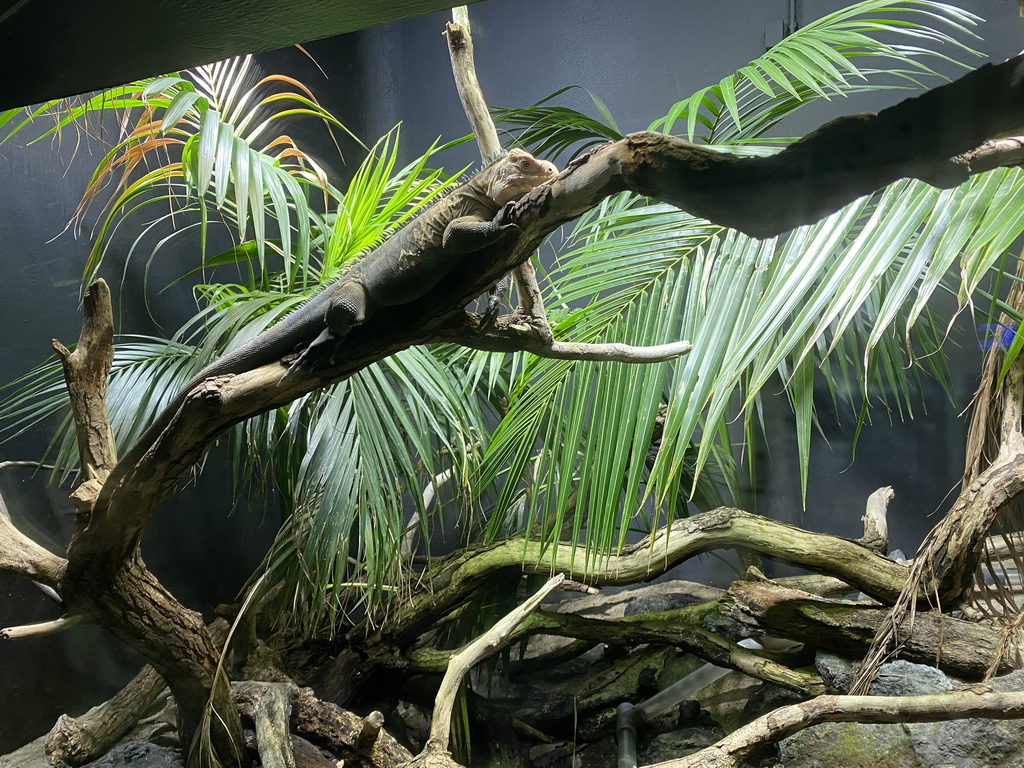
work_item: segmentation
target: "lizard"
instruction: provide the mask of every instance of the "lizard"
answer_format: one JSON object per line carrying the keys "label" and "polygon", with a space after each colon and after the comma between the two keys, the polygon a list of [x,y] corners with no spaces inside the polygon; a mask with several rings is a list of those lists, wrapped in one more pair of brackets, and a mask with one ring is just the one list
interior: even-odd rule
{"label": "lizard", "polygon": [[333,362],[339,347],[351,329],[363,323],[380,308],[409,303],[427,294],[461,263],[466,256],[498,241],[505,234],[518,228],[498,215],[503,208],[557,175],[556,166],[516,148],[500,156],[395,232],[305,303],[241,347],[206,365],[173,397],[118,464],[129,467],[136,463],[168,426],[192,390],[207,378],[248,371],[282,358],[307,345],[283,376],[281,380],[301,370],[311,370]]}

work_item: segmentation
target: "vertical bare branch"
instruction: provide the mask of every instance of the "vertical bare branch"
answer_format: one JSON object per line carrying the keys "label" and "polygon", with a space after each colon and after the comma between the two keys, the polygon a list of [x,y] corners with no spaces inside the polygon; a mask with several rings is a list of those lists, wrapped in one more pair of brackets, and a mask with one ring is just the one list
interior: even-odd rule
{"label": "vertical bare branch", "polygon": [[116,461],[116,448],[105,405],[106,383],[113,359],[113,318],[109,289],[104,280],[97,280],[89,288],[84,299],[84,316],[81,335],[73,353],[54,339],[52,345],[61,359],[72,405],[72,412],[76,426],[83,482],[104,480]]}
{"label": "vertical bare branch", "polygon": [[[495,158],[502,150],[495,125],[488,110],[476,73],[468,10],[467,6],[459,6],[452,9],[453,21],[447,24],[445,34],[447,38],[455,83],[467,118],[476,137],[480,154],[485,162]],[[533,265],[526,261],[513,271],[521,311],[531,318],[532,323],[550,341],[551,335]]]}
{"label": "vertical bare branch", "polygon": [[445,32],[447,39],[456,87],[465,112],[476,138],[482,158],[486,161],[493,159],[501,152],[501,146],[495,125],[491,117],[476,75],[475,65],[468,10],[467,6],[459,6],[452,9],[453,21],[447,24]]}

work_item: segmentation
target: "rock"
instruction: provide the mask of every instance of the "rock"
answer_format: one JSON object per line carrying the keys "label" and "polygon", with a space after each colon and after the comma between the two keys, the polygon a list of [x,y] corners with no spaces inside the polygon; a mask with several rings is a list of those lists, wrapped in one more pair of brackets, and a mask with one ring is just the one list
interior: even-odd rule
{"label": "rock", "polygon": [[925,768],[915,752],[903,725],[876,725],[852,723],[828,723],[803,730],[782,741],[779,746],[779,760],[784,768],[886,768]]}
{"label": "rock", "polygon": [[[1024,722],[1017,720],[965,719],[939,723],[922,723],[908,726],[915,750],[921,756],[923,765],[929,768],[951,765],[960,768],[1015,768],[1024,764]],[[1012,673],[988,681],[994,690],[1005,692],[1024,690],[1024,671],[1018,670]]]}
{"label": "rock", "polygon": [[871,695],[888,696],[908,696],[935,693],[951,690],[956,684],[939,669],[902,660],[896,660],[882,666],[870,689]]}
{"label": "rock", "polygon": [[825,685],[828,694],[844,694],[848,692],[851,686],[856,669],[855,665],[847,659],[836,654],[823,651],[817,653],[815,657],[815,666]]}
{"label": "rock", "polygon": [[84,768],[184,768],[184,762],[179,752],[165,747],[142,742],[133,741],[118,745],[100,759],[87,764]]}
{"label": "rock", "polygon": [[0,768],[52,768],[44,751],[44,744],[48,735],[44,735],[8,754],[0,756]]}
{"label": "rock", "polygon": [[715,743],[725,735],[720,729],[709,726],[699,726],[686,728],[671,732],[659,734],[650,739],[645,749],[641,750],[641,764],[652,764],[692,754]]}

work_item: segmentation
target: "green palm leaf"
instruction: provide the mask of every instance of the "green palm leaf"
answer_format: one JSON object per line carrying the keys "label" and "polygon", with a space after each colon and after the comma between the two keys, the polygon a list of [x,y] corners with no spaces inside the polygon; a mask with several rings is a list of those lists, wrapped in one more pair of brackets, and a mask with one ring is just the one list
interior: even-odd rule
{"label": "green palm leaf", "polygon": [[[918,86],[920,78],[937,76],[925,61],[929,59],[953,60],[939,48],[951,46],[974,55],[979,54],[953,35],[976,37],[969,30],[980,20],[974,15],[952,6],[916,0],[894,3],[883,0],[867,0],[827,15],[802,27],[740,70],[684,100],[676,103],[665,117],[652,123],[649,130],[673,133],[677,122],[685,121],[685,136],[691,141],[725,144],[760,136],[800,106],[817,99],[848,95],[855,92]],[[885,73],[895,82],[869,84],[867,78]],[[860,67],[854,62],[864,57],[884,68]],[[914,44],[890,44],[884,39],[902,39]],[[937,22],[950,31],[931,26]],[[873,16],[885,12],[886,19]]]}
{"label": "green palm leaf", "polygon": [[[407,564],[401,558],[401,542],[413,517],[429,550],[431,535],[422,491],[448,471],[463,479],[475,451],[473,435],[484,431],[484,417],[471,393],[466,391],[447,365],[424,349],[413,348],[388,358],[335,387],[311,396],[299,406],[293,405],[287,422],[278,420],[272,437],[281,453],[302,458],[284,506],[290,513],[266,562],[270,583],[286,583],[287,591],[279,597],[282,621],[298,623],[307,633],[335,623],[341,611],[364,603],[373,609],[387,591],[402,587]],[[300,409],[311,426],[307,431],[289,428]],[[252,439],[262,461],[267,439]],[[249,428],[261,432],[270,428],[263,418]]]}

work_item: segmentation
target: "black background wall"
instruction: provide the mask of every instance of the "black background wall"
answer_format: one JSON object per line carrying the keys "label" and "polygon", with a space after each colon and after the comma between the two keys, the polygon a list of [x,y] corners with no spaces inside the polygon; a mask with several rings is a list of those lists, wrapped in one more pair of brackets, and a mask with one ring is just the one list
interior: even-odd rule
{"label": "black background wall", "polygon": [[[525,106],[568,84],[581,84],[601,96],[625,131],[644,129],[678,100],[732,72],[763,51],[789,19],[804,21],[845,4],[832,2],[651,0],[490,0],[471,7],[479,77],[490,104]],[[897,493],[890,522],[894,545],[912,552],[962,470],[964,417],[959,415],[973,389],[980,358],[969,337],[954,368],[957,404],[932,397],[926,419],[890,425],[888,415],[879,413],[861,440],[856,464],[850,465],[849,422],[826,421],[828,443],[816,438],[807,510],[802,509],[791,438],[771,446],[772,474],[758,491],[758,511],[816,530],[856,536],[865,497],[878,486],[893,485]],[[98,144],[67,136],[59,145],[48,140],[28,147],[21,140],[0,146],[0,385],[16,379],[47,357],[51,337],[70,342],[78,338],[80,278],[89,248],[88,228],[78,237],[65,229],[100,152]],[[436,138],[453,139],[468,131],[452,82],[442,31],[447,14],[436,14],[308,44],[308,48],[328,78],[294,48],[260,56],[264,70],[288,73],[312,86],[320,101],[368,143],[401,121],[403,146],[411,157]],[[203,475],[162,506],[146,533],[143,556],[178,599],[199,611],[232,600],[272,540],[277,520],[274,511],[242,505],[234,511],[219,471]],[[104,699],[136,671],[141,663],[100,630],[84,627],[50,638],[0,644],[0,754],[45,732],[61,712],[76,714]],[[193,265],[195,256],[181,243],[148,277],[148,306],[141,298],[147,286],[140,257],[123,273],[109,272],[122,333],[172,332],[192,311],[192,297],[184,286],[157,292]],[[0,489],[19,524],[59,551],[71,525],[71,512],[60,491],[46,488],[43,476],[23,468],[0,469]],[[977,0],[964,6],[988,18],[977,47],[998,61],[1024,48],[1016,3]],[[29,583],[0,576],[0,627],[54,618],[58,612]],[[816,106],[780,131],[796,136],[837,115],[877,109],[900,96],[838,100]],[[39,458],[51,435],[45,430],[0,444],[0,461]],[[350,171],[316,129],[300,124],[292,134],[299,142],[310,141],[339,181]],[[784,402],[767,415],[772,434],[789,435]],[[452,169],[475,162],[475,148],[465,144],[444,161]],[[576,91],[562,101],[585,111],[592,109],[586,96]],[[226,459],[215,451],[209,460],[222,471]]]}

